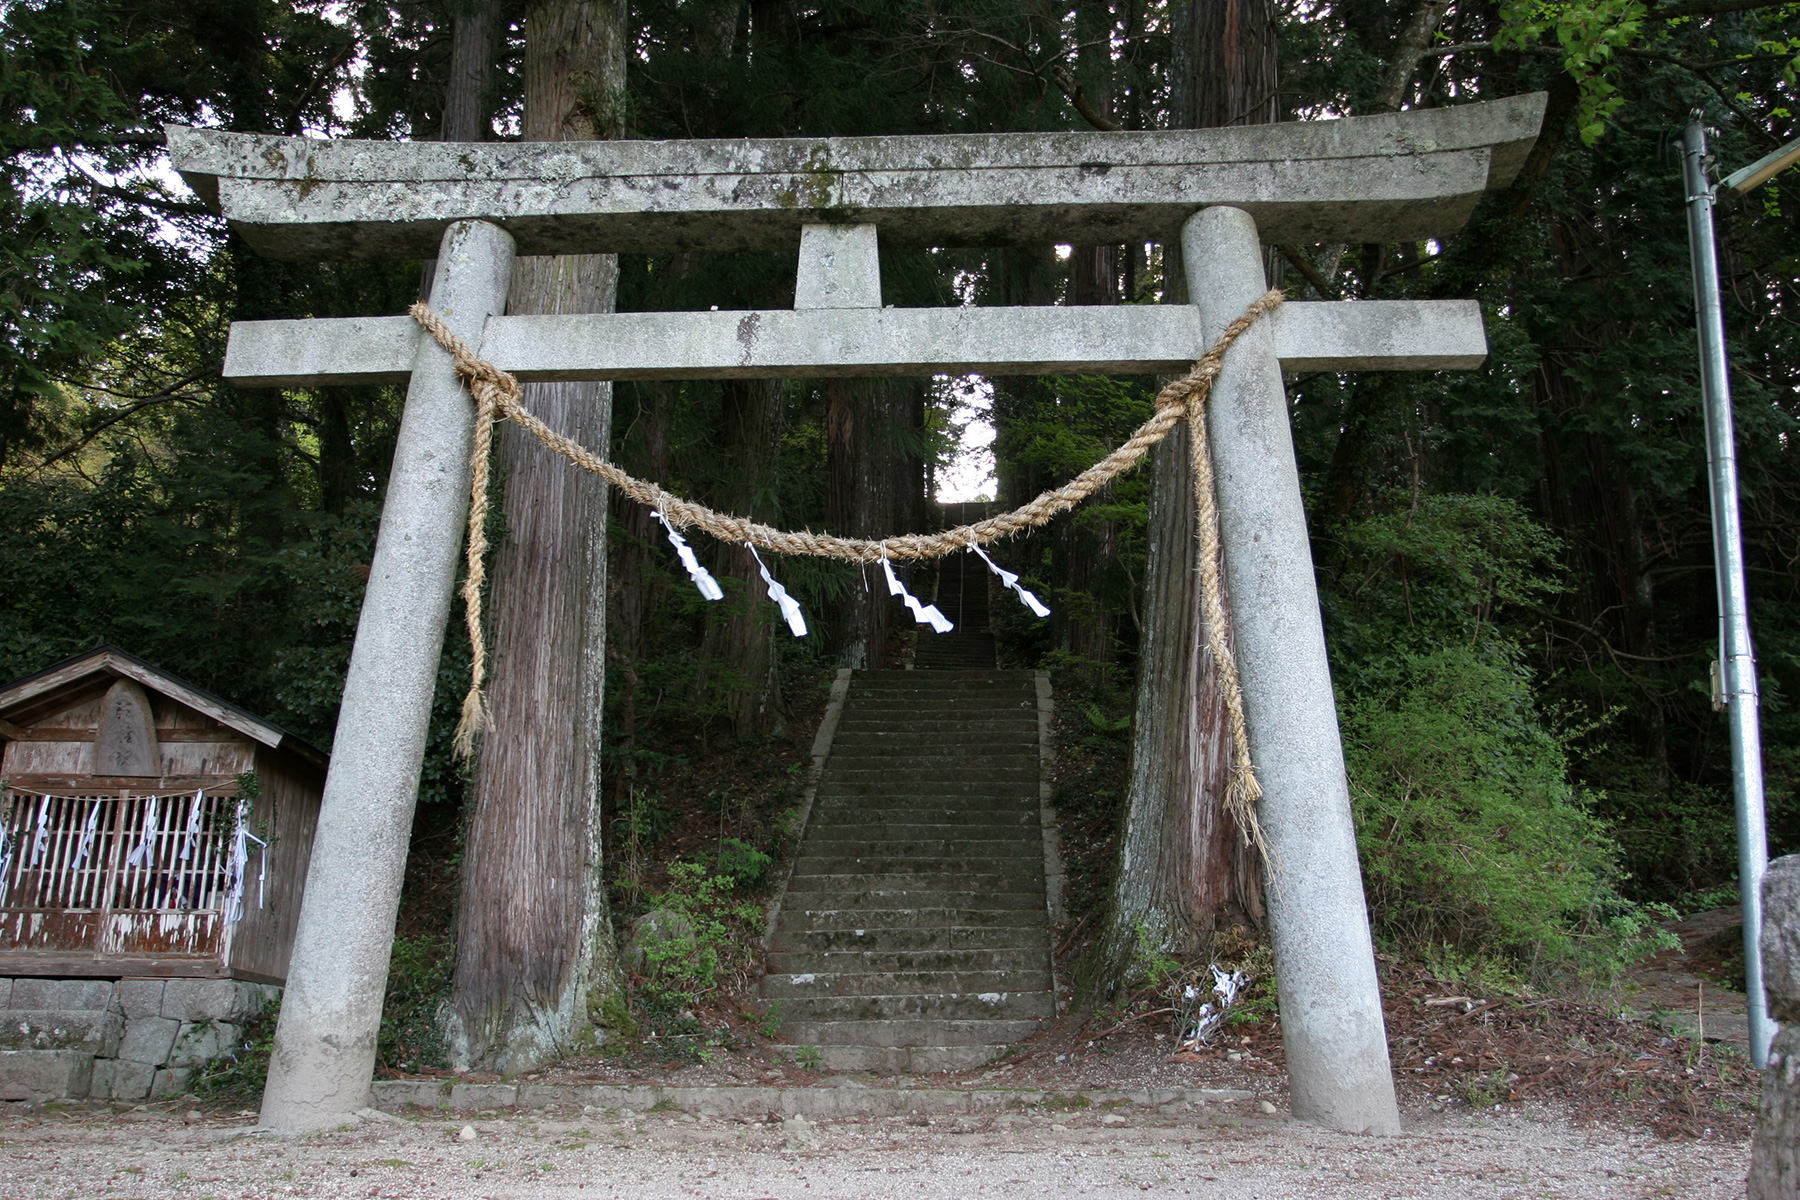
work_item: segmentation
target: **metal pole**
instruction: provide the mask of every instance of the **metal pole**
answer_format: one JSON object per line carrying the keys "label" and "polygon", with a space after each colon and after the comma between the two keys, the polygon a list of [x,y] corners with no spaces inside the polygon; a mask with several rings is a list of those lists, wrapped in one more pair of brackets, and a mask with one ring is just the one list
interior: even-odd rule
{"label": "metal pole", "polygon": [[1698,333],[1720,623],[1722,694],[1729,721],[1745,955],[1751,1059],[1758,1070],[1765,1067],[1774,1030],[1768,1017],[1759,940],[1762,923],[1762,882],[1768,861],[1757,683],[1748,616],[1733,425],[1714,236],[1713,193],[1706,177],[1707,146],[1704,127],[1697,119],[1687,127],[1683,141],[1684,180]]}

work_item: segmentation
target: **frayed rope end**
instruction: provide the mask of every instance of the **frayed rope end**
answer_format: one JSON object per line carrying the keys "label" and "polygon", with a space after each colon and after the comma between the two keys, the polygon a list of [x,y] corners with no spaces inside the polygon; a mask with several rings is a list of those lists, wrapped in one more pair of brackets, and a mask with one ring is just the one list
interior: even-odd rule
{"label": "frayed rope end", "polygon": [[473,758],[475,737],[479,734],[491,731],[492,722],[482,689],[478,687],[472,687],[465,697],[459,722],[455,732],[453,744],[455,756],[467,760]]}

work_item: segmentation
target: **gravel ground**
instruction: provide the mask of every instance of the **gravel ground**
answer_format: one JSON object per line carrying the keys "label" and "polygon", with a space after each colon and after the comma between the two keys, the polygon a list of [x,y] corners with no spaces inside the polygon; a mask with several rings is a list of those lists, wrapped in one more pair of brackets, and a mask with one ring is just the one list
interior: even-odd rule
{"label": "gravel ground", "polygon": [[1400,1137],[1374,1138],[1330,1133],[1275,1117],[1143,1112],[1016,1113],[810,1122],[695,1117],[685,1113],[576,1110],[410,1119],[373,1113],[350,1128],[322,1135],[282,1138],[257,1131],[250,1113],[219,1115],[145,1108],[126,1113],[83,1109],[0,1115],[0,1197],[22,1200],[102,1197],[724,1197],[895,1197],[1179,1195],[1237,1200],[1371,1197],[1544,1198],[1742,1197],[1750,1147],[1742,1140],[1662,1140],[1640,1129],[1574,1124],[1551,1111],[1413,1112]]}

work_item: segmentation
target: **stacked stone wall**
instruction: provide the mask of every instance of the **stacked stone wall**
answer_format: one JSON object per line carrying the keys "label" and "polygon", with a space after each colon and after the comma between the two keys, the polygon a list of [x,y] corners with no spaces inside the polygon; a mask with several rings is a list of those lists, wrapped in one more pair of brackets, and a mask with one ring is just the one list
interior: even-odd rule
{"label": "stacked stone wall", "polygon": [[187,1091],[196,1073],[208,1063],[236,1052],[243,1042],[245,1025],[279,995],[279,989],[235,980],[159,979],[120,980],[0,978],[0,1100],[37,1102],[86,1098],[136,1100],[176,1095]]}

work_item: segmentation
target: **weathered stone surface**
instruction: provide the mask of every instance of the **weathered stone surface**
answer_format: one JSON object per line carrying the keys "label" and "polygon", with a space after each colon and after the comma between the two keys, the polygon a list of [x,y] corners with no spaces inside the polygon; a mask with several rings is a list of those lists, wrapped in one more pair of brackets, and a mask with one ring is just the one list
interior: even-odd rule
{"label": "weathered stone surface", "polygon": [[[1226,357],[1207,409],[1220,514],[1220,529],[1251,750],[1263,791],[1257,809],[1269,847],[1268,907],[1294,1116],[1350,1132],[1398,1133],[1399,1122],[1345,767],[1286,396],[1269,332],[1253,326]],[[1214,207],[1197,214],[1185,228],[1182,249],[1196,309],[1214,336],[1266,289],[1256,226],[1243,211]]]}
{"label": "weathered stone surface", "polygon": [[1753,1144],[1747,1190],[1751,1200],[1793,1200],[1800,1195],[1800,1029],[1784,1027],[1774,1035],[1764,1076],[1758,1123]]}
{"label": "weathered stone surface", "polygon": [[1800,1195],[1800,855],[1790,855],[1771,861],[1763,880],[1763,924],[1759,941],[1763,962],[1763,979],[1771,1018],[1784,1024],[1773,1038],[1763,1079],[1762,1096],[1748,1182],[1749,1200],[1793,1200]]}
{"label": "weathered stone surface", "polygon": [[[331,1128],[367,1105],[388,966],[441,650],[456,574],[468,493],[473,409],[446,353],[433,344],[420,347],[397,440],[384,508],[346,683],[261,1111],[263,1124],[285,1130]],[[472,222],[452,226],[441,246],[431,303],[459,337],[478,342],[484,321],[504,308],[512,262],[512,241],[493,225]]]}
{"label": "weathered stone surface", "polygon": [[478,1110],[492,1108],[508,1108],[517,1103],[519,1090],[517,1085],[507,1084],[459,1084],[453,1084],[448,1102],[449,1107],[464,1110]]}
{"label": "weathered stone surface", "polygon": [[321,141],[169,127],[170,157],[187,182],[261,252],[280,257],[427,256],[451,221],[493,219],[513,234],[521,254],[791,248],[806,224],[873,222],[890,243],[936,245],[1169,240],[1195,208],[1222,203],[1250,210],[1269,240],[1307,242],[1412,240],[1446,234],[1463,224],[1483,190],[1508,183],[1523,161],[1542,121],[1544,97],[1533,95],[1486,103],[1326,121],[1202,130],[723,141],[457,144]]}
{"label": "weathered stone surface", "polygon": [[194,1074],[194,1069],[185,1067],[161,1068],[156,1070],[149,1093],[153,1098],[173,1096],[185,1093],[188,1089]]}
{"label": "weathered stone surface", "polygon": [[242,1021],[261,1011],[265,1003],[263,990],[259,985],[237,980],[168,980],[164,991],[160,1016],[181,1021]]}
{"label": "weathered stone surface", "polygon": [[159,745],[149,698],[141,685],[131,680],[120,679],[114,682],[103,699],[93,752],[94,773],[104,775],[147,777],[162,775]]}
{"label": "weathered stone surface", "polygon": [[118,988],[119,1003],[127,1020],[145,1017],[162,1015],[163,996],[167,981],[159,979],[128,979],[120,981]]}
{"label": "weathered stone surface", "polygon": [[1771,1018],[1785,1025],[1800,1025],[1800,855],[1788,855],[1769,863],[1763,882],[1763,924],[1760,935],[1764,985]]}
{"label": "weathered stone surface", "polygon": [[167,1062],[182,1023],[176,1020],[160,1017],[142,1017],[129,1022],[119,1046],[116,1056],[124,1060],[156,1066]]}
{"label": "weathered stone surface", "polygon": [[12,989],[14,980],[10,977],[0,977],[0,1011],[10,1007]]}
{"label": "weathered stone surface", "polygon": [[39,1102],[54,1099],[86,1097],[90,1094],[94,1055],[77,1050],[0,1050],[0,1101],[20,1101]]}
{"label": "weathered stone surface", "polygon": [[375,1106],[390,1111],[408,1106],[424,1108],[439,1108],[448,1105],[453,1085],[447,1081],[409,1080],[377,1080],[371,1086],[371,1101]]}
{"label": "weathered stone surface", "polygon": [[203,1021],[182,1024],[164,1064],[173,1067],[198,1067],[235,1051],[241,1032],[240,1026],[224,1021]]}
{"label": "weathered stone surface", "polygon": [[110,1055],[116,1051],[123,1031],[123,1019],[117,1012],[90,1009],[38,1010],[11,1009],[0,1022],[0,1047],[22,1050],[77,1050],[90,1054]]}
{"label": "weathered stone surface", "polygon": [[8,1006],[15,1009],[46,1010],[83,1010],[102,1011],[113,1007],[116,986],[109,980],[19,978],[14,981]]}
{"label": "weathered stone surface", "polygon": [[802,229],[794,308],[801,309],[880,308],[881,294],[877,229],[872,224],[849,225],[806,225]]}
{"label": "weathered stone surface", "polygon": [[[1130,306],[785,310],[496,317],[488,322],[478,353],[522,380],[793,377],[959,373],[1184,373],[1206,348],[1194,309],[1184,305]],[[1287,371],[1462,369],[1477,366],[1487,354],[1482,318],[1476,301],[1371,301],[1354,303],[1288,302],[1269,316],[1278,358]],[[405,382],[421,332],[410,317],[237,321],[230,332],[224,376],[241,387]]]}
{"label": "weathered stone surface", "polygon": [[97,1059],[94,1063],[90,1094],[94,1098],[125,1100],[141,1100],[148,1097],[157,1068],[150,1064],[133,1062],[121,1059]]}

